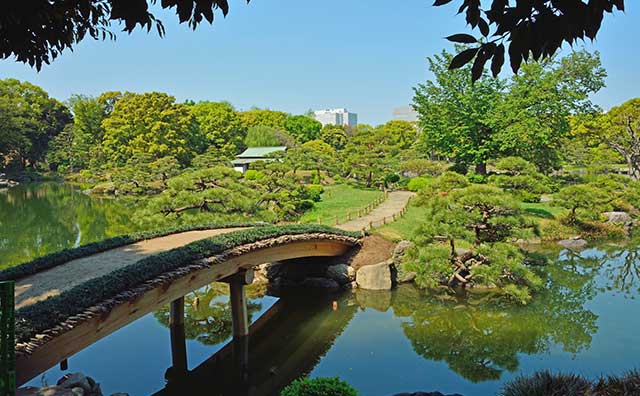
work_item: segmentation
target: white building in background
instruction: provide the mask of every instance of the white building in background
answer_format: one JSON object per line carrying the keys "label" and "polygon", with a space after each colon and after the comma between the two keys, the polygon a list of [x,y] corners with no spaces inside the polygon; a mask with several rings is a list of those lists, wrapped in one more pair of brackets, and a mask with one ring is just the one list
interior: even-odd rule
{"label": "white building in background", "polygon": [[393,109],[393,119],[398,120],[412,122],[418,122],[418,113],[414,110],[412,106],[407,106],[405,107],[401,107]]}
{"label": "white building in background", "polygon": [[314,116],[316,120],[320,122],[323,126],[328,125],[337,125],[351,127],[355,127],[358,123],[357,114],[348,112],[345,108],[339,108],[335,109],[331,109],[316,111],[314,112]]}

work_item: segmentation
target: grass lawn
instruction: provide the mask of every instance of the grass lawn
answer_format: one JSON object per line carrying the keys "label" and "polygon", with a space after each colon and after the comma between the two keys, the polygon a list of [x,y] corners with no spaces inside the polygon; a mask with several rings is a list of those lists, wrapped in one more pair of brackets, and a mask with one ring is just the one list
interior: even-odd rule
{"label": "grass lawn", "polygon": [[363,208],[382,196],[383,192],[379,190],[369,189],[362,189],[343,184],[325,186],[321,201],[316,203],[314,208],[303,215],[300,221],[304,223],[316,223],[319,216],[323,225],[334,225],[336,215],[340,218],[341,223],[346,221],[347,213],[351,212],[353,217],[355,217],[357,208]]}
{"label": "grass lawn", "polygon": [[407,210],[407,213],[401,218],[395,222],[386,225],[379,228],[374,229],[374,234],[378,235],[386,239],[393,241],[397,241],[411,239],[416,230],[423,221],[426,215],[426,208],[413,205],[410,205]]}
{"label": "grass lawn", "polygon": [[551,206],[551,202],[530,203],[526,203],[522,202],[521,205],[525,216],[529,216],[537,218],[552,219],[557,219],[561,217],[565,214],[567,210],[561,207]]}

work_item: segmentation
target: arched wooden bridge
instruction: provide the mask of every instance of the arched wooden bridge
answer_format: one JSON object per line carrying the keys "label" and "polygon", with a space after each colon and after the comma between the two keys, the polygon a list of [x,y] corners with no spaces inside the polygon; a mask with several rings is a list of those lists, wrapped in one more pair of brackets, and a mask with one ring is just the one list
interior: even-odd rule
{"label": "arched wooden bridge", "polygon": [[[326,227],[308,226],[296,226],[241,228],[189,231],[147,240],[64,262],[43,271],[39,271],[17,280],[16,294],[17,364],[17,384],[22,384],[118,329],[167,304],[171,303],[171,340],[180,339],[179,332],[184,320],[184,295],[215,281],[229,282],[234,339],[239,340],[248,335],[248,327],[244,287],[251,279],[251,269],[258,264],[307,257],[324,257],[341,256],[359,244],[360,235]],[[178,370],[185,360],[183,346],[172,341],[174,365]]]}

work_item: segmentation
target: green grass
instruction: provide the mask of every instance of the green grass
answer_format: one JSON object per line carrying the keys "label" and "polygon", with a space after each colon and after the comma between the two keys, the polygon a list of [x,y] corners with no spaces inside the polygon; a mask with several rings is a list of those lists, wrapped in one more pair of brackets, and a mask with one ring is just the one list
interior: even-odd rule
{"label": "green grass", "polygon": [[323,225],[335,225],[335,216],[338,216],[341,223],[345,222],[349,211],[355,219],[357,209],[365,207],[383,195],[382,191],[371,189],[362,189],[343,184],[337,184],[335,185],[325,186],[321,201],[316,203],[314,208],[303,215],[300,221],[304,223],[316,223],[319,216]]}
{"label": "green grass", "polygon": [[381,227],[374,230],[374,234],[378,235],[388,240],[395,241],[411,239],[417,229],[425,218],[427,209],[423,207],[416,206],[412,204],[408,207],[407,212],[403,217],[394,222]]}
{"label": "green grass", "polygon": [[551,206],[551,202],[530,203],[526,203],[522,202],[521,206],[524,211],[525,216],[530,216],[538,218],[550,219],[562,217],[562,215],[566,213],[566,209],[559,207]]}

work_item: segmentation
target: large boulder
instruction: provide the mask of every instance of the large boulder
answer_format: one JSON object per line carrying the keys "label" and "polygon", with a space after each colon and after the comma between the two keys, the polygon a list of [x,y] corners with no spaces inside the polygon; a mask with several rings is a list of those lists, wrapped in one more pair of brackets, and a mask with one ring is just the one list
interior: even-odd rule
{"label": "large boulder", "polygon": [[606,212],[602,214],[606,217],[607,221],[607,222],[611,223],[628,224],[632,222],[632,218],[630,214],[626,212]]}
{"label": "large boulder", "polygon": [[394,281],[393,277],[395,270],[392,259],[388,261],[373,265],[370,265],[359,268],[356,274],[356,282],[359,288],[367,290],[389,290],[392,288]]}
{"label": "large boulder", "polygon": [[344,264],[339,264],[328,267],[326,273],[326,277],[336,282],[341,285],[348,284],[355,280],[356,272],[354,268],[348,265]]}
{"label": "large boulder", "polygon": [[585,248],[588,244],[589,243],[585,240],[580,238],[571,238],[573,239],[562,240],[558,242],[559,245],[567,249],[572,250],[581,250]]}
{"label": "large boulder", "polygon": [[317,289],[332,290],[336,290],[340,288],[340,285],[336,281],[331,279],[323,278],[310,277],[303,280],[299,285],[306,288]]}

